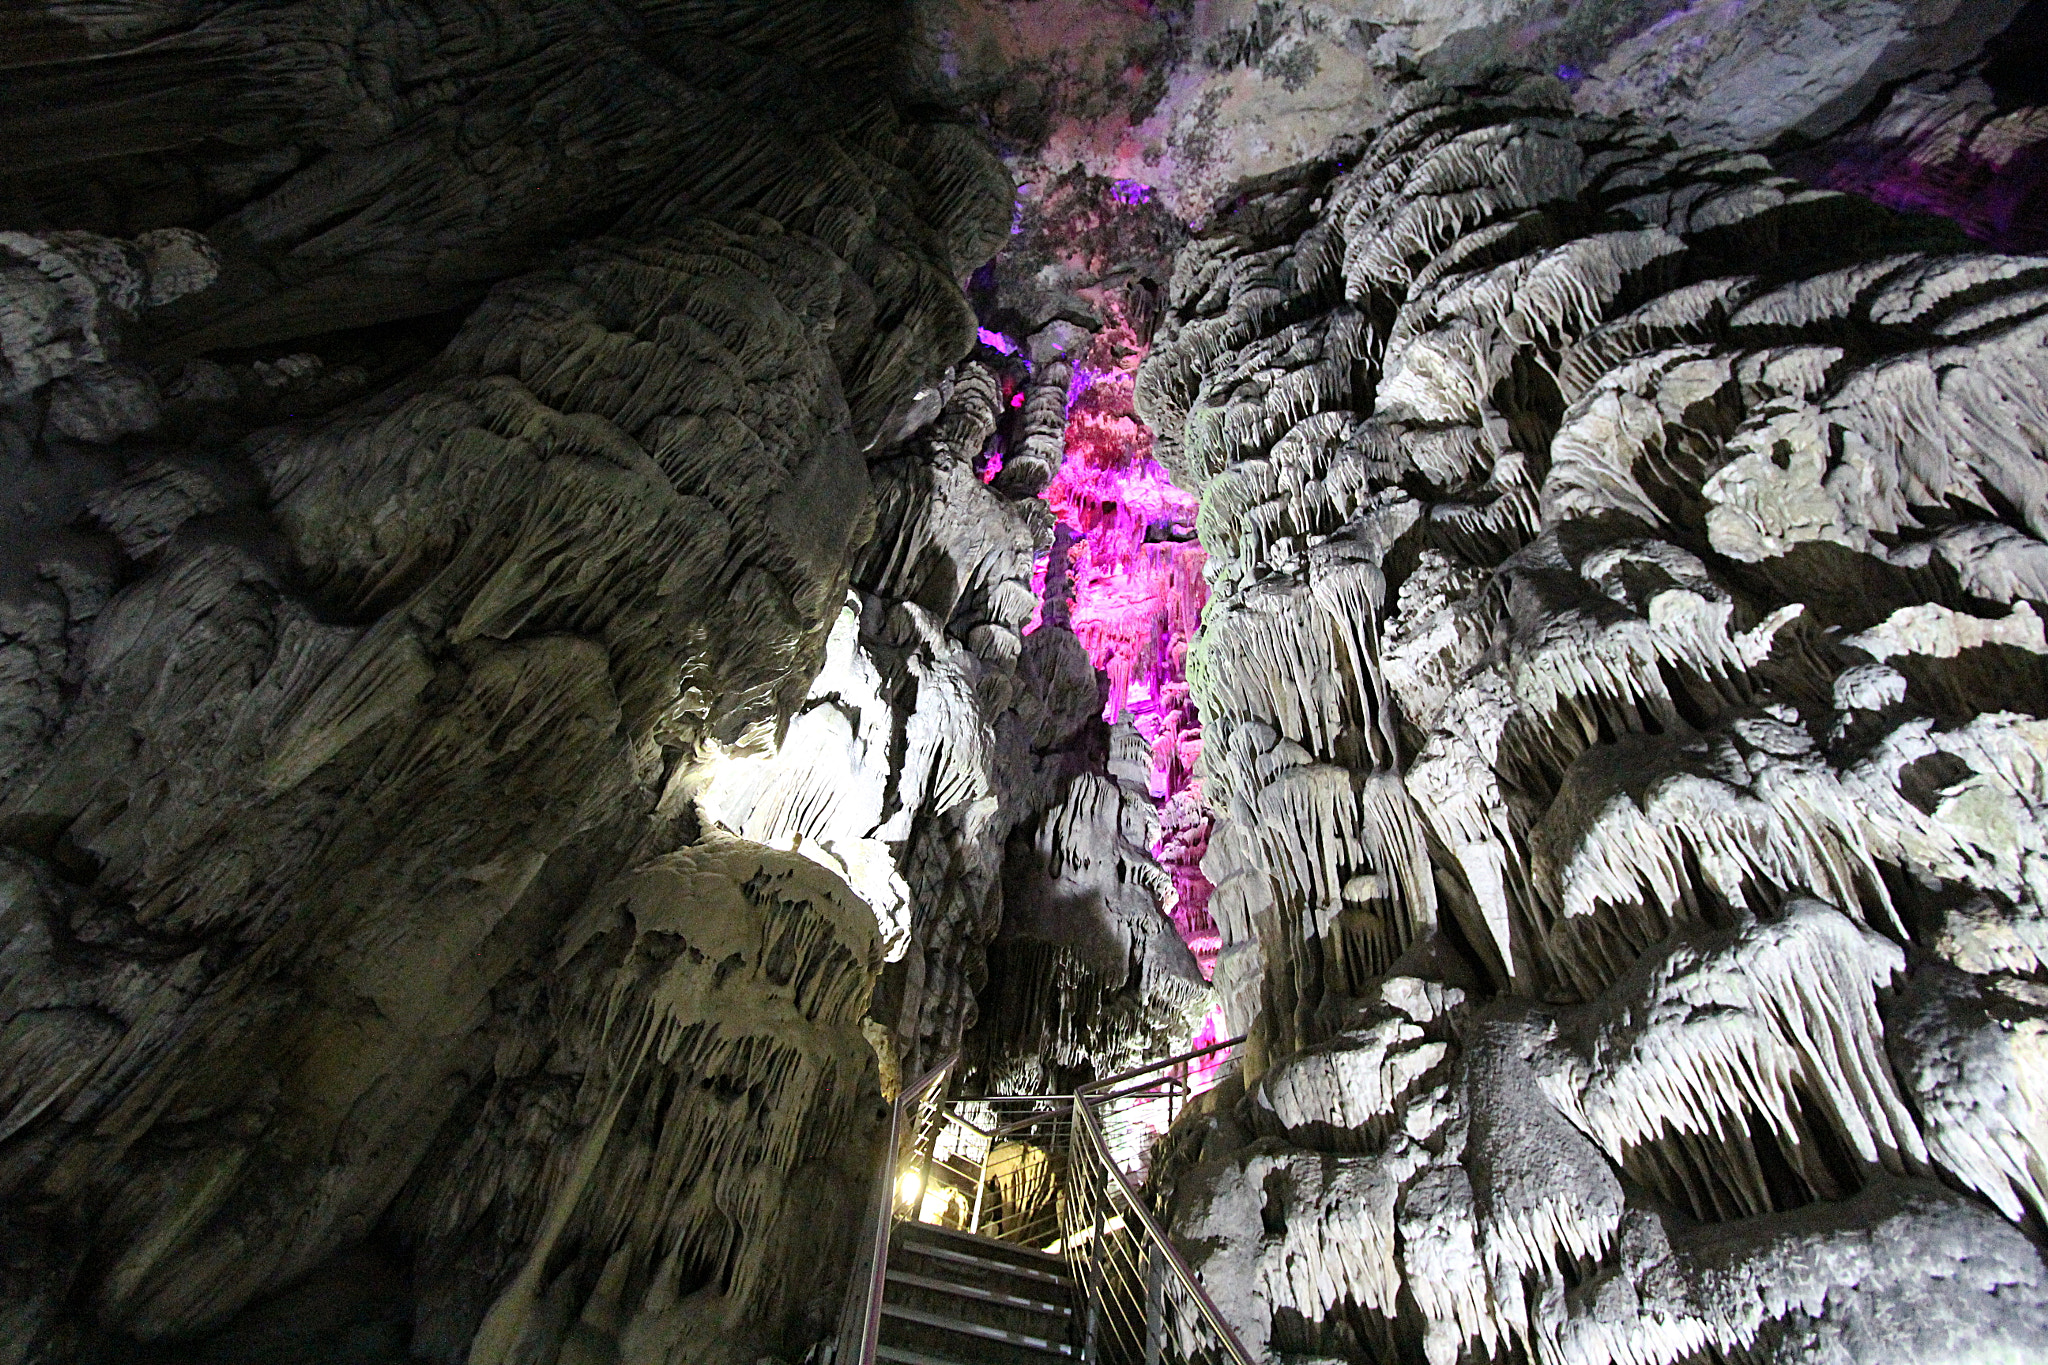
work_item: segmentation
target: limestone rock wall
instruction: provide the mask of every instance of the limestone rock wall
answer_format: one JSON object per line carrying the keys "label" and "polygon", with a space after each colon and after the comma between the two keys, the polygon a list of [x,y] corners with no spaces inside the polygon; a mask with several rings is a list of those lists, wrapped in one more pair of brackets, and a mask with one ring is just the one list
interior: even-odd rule
{"label": "limestone rock wall", "polygon": [[914,77],[984,110],[991,132],[1036,195],[1072,166],[1153,186],[1183,219],[1199,219],[1234,182],[1325,153],[1333,135],[1378,126],[1405,71],[1468,81],[1500,66],[1556,73],[1570,82],[1580,111],[1663,122],[1685,135],[1749,149],[1832,133],[1904,80],[1969,64],[2022,8],[2022,0],[1498,0],[950,0],[917,0]]}
{"label": "limestone rock wall", "polygon": [[2048,1342],[2048,1274],[2039,1252],[2044,1090],[2030,1050],[2048,1004],[2038,938],[2044,770],[2043,490],[2048,488],[2048,260],[1981,253],[1948,230],[1774,176],[1762,159],[1679,142],[1635,121],[1579,116],[1557,82],[1506,77],[1465,91],[1407,85],[1386,127],[1327,158],[1243,186],[1181,255],[1138,399],[1178,480],[1198,492],[1214,590],[1190,669],[1205,720],[1204,781],[1217,821],[1206,862],[1226,943],[1217,981],[1233,1026],[1252,1030],[1243,1096],[1174,1138],[1174,1229],[1261,1358],[1570,1361],[2020,1359]]}
{"label": "limestone rock wall", "polygon": [[1929,75],[1900,86],[1865,118],[1828,139],[1778,158],[1782,168],[1819,187],[1861,194],[1904,211],[1941,214],[1979,240],[2005,251],[2038,251],[2048,243],[2048,93],[2027,87],[2017,74],[2036,79],[2048,50],[2048,8],[2036,5],[2031,25],[2018,26],[2001,38],[1999,60],[1975,71]]}
{"label": "limestone rock wall", "polygon": [[[749,806],[803,830],[802,848],[832,848],[834,825],[858,827],[901,893],[873,895],[874,904],[904,904],[904,953],[886,972],[875,1004],[910,1075],[965,1044],[961,1079],[968,1092],[1033,1093],[1179,1046],[1209,993],[1168,919],[1175,891],[1151,854],[1159,818],[1145,781],[1149,754],[1134,734],[1103,725],[1102,678],[1064,618],[1060,575],[1049,572],[1043,602],[1031,591],[1035,564],[1051,539],[1051,514],[1032,481],[982,477],[996,425],[997,375],[972,358],[938,388],[945,404],[933,424],[891,458],[876,462],[879,529],[855,568],[857,594],[844,618],[848,673],[829,663],[812,695],[830,694],[835,737],[858,715],[863,759],[841,769],[841,738],[816,744],[792,735],[773,762],[779,776]],[[1027,405],[1018,437],[1058,455],[1064,437],[1066,380],[1034,424]],[[1029,462],[1005,459],[1002,475]]]}
{"label": "limestone rock wall", "polygon": [[982,1004],[985,1017],[974,1059],[991,1080],[990,1093],[1061,1093],[1081,1080],[1102,1078],[1183,1051],[1213,999],[1194,956],[1169,917],[1177,898],[1171,876],[1152,855],[1159,838],[1160,813],[1148,789],[1151,749],[1127,722],[1111,729],[1106,772],[1084,768],[1067,775],[1053,804],[1014,837],[1004,864],[1004,915]]}
{"label": "limestone rock wall", "polygon": [[[871,464],[940,411],[945,372],[974,339],[960,280],[1007,226],[1009,178],[966,129],[900,114],[884,80],[901,28],[885,6],[307,6],[136,6],[18,24],[7,191],[34,227],[83,194],[134,231],[0,234],[0,442],[7,490],[0,584],[0,1208],[10,1252],[0,1279],[0,1360],[147,1359],[366,1245],[411,1277],[414,1352],[444,1361],[797,1356],[830,1326],[871,1159],[880,1096],[866,1022],[887,957],[905,955],[922,886],[878,827],[899,809],[970,823],[989,716],[942,626],[956,614],[991,658],[1014,660],[1022,616],[1000,564],[930,623],[913,603],[875,608],[894,655],[859,680],[847,597],[896,475]],[[850,812],[794,815],[747,764],[839,737]],[[154,166],[188,173],[199,206],[152,202]],[[965,1024],[973,973],[957,970],[926,991]],[[460,327],[400,320],[475,302]],[[204,230],[154,226],[214,211]]]}
{"label": "limestone rock wall", "polygon": [[[41,23],[29,16],[0,109],[7,150],[0,162],[17,219],[63,218],[122,236],[157,218],[204,221],[222,257],[222,281],[150,327],[160,353],[252,346],[472,304],[492,282],[541,264],[556,247],[617,227],[642,238],[665,218],[752,208],[826,239],[865,281],[895,271],[881,321],[907,324],[954,292],[949,276],[985,261],[1007,230],[1007,186],[991,180],[978,138],[955,123],[898,120],[887,101],[906,20],[887,0],[589,5],[573,0],[523,0],[487,6],[312,0],[274,6],[168,2],[130,6],[50,5]],[[929,339],[913,326],[894,341],[905,363]]]}
{"label": "limestone rock wall", "polygon": [[[1200,498],[1215,599],[1187,671],[1205,719],[1217,996],[1248,1048],[1250,1089],[1175,1142],[1179,1226],[1249,1338],[1276,1355],[1872,1358],[1904,1311],[1985,1352],[2040,1341],[2043,736],[2042,262],[1990,254],[1629,119],[1631,109],[1749,141],[1832,127],[1875,81],[1968,59],[1991,20],[1949,3],[1767,4],[1723,27],[1720,5],[921,4],[716,0],[48,4],[0,19],[0,1219],[0,1362],[177,1361],[360,1309],[392,1351],[452,1363],[797,1358],[830,1328],[887,1087],[962,1046],[981,1082],[1034,1090],[1169,1050],[1211,999],[1172,922],[1142,744],[1103,723],[1099,678],[1066,619],[1046,488],[1096,333],[1159,343],[1138,395],[1163,457]],[[1963,84],[1897,94],[1902,145],[1991,147],[2013,131]],[[1446,95],[1409,78],[1481,70],[1507,50],[1578,75]],[[1024,204],[986,134],[1036,179]]]}

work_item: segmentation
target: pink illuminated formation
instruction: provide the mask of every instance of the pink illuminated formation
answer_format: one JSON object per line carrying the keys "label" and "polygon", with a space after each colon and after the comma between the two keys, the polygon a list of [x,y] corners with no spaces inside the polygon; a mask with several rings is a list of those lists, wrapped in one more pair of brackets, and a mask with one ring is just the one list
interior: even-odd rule
{"label": "pink illuminated formation", "polygon": [[[1076,369],[1069,401],[1064,464],[1044,495],[1075,542],[1068,556],[1072,587],[1071,627],[1108,681],[1105,720],[1128,717],[1153,748],[1152,795],[1160,802],[1162,835],[1153,851],[1172,876],[1179,896],[1173,919],[1207,975],[1212,975],[1220,941],[1207,907],[1211,887],[1198,868],[1210,831],[1194,772],[1202,733],[1185,674],[1188,648],[1207,597],[1204,551],[1192,536],[1197,500],[1174,486],[1151,454],[1151,434],[1133,415],[1134,374],[1145,349],[1125,326],[1101,333]],[[1043,598],[1046,561],[1041,561],[1033,587]]]}

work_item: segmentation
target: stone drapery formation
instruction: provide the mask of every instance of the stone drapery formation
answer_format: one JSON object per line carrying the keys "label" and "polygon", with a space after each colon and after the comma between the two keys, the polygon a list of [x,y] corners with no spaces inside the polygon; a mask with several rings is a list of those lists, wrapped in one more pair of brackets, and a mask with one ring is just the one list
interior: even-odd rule
{"label": "stone drapery formation", "polygon": [[[993,949],[980,1054],[993,1093],[1054,1093],[1180,1051],[1210,1007],[1211,992],[1171,913],[1177,904],[1173,879],[1152,854],[1159,841],[1159,811],[1149,791],[1150,750],[1135,728],[1123,722],[1108,734],[1107,772],[1078,770],[1063,783],[1057,801],[1015,837],[1005,858],[1003,930]],[[1029,638],[1056,637],[1048,628]]]}
{"label": "stone drapery formation", "polygon": [[[824,724],[814,692],[888,480],[868,462],[939,411],[941,376],[974,338],[959,280],[1002,242],[1011,184],[970,130],[897,110],[884,79],[902,28],[889,6],[535,4],[516,6],[160,6],[21,22],[8,110],[10,191],[32,216],[60,221],[81,195],[130,240],[72,230],[0,235],[0,445],[6,452],[0,927],[0,1199],[10,1253],[0,1287],[0,1360],[60,1360],[205,1332],[368,1239],[410,1274],[415,1354],[451,1362],[798,1355],[831,1325],[839,1286],[786,1270],[846,1256],[875,1135],[876,1061],[863,1025],[885,956],[906,954],[913,929],[880,823],[764,809],[744,764]],[[444,346],[345,332],[482,300]],[[940,818],[969,802],[934,757],[902,798]],[[915,733],[924,710],[893,698],[864,723]],[[985,619],[1021,623],[992,579]],[[213,219],[204,233],[153,226],[152,217]]]}
{"label": "stone drapery formation", "polygon": [[1860,194],[1905,211],[1939,214],[1958,223],[1972,236],[2002,251],[2039,252],[2048,242],[2048,90],[2002,90],[1989,79],[2014,66],[2034,77],[2048,57],[2048,7],[2035,7],[2041,12],[2029,43],[2023,40],[1988,71],[1928,75],[1900,87],[1875,114],[1819,144],[1778,158],[1781,167],[1817,186]]}
{"label": "stone drapery formation", "polygon": [[[0,1365],[311,1359],[738,1364],[801,1359],[834,1317],[884,1092],[959,1047],[969,1085],[1060,1088],[1177,1046],[1218,989],[1250,1067],[1154,1164],[1213,1291],[1275,1358],[1852,1359],[2037,1349],[2042,1336],[2044,929],[2041,262],[1985,252],[2029,248],[2040,96],[1982,41],[2018,0],[1487,0],[512,0],[50,0],[0,16],[0,1299]],[[1960,220],[1984,246],[1771,176],[1770,167]],[[1564,79],[1438,93],[1509,55]],[[1775,164],[1671,138],[1771,139]]]}
{"label": "stone drapery formation", "polygon": [[1637,121],[1577,116],[1558,82],[1505,77],[1463,92],[1410,83],[1384,126],[1318,161],[1241,186],[1180,257],[1138,399],[1162,460],[1199,499],[1213,592],[1189,668],[1206,727],[1202,781],[1217,818],[1207,863],[1225,944],[1217,984],[1233,1024],[1253,1030],[1244,1088],[1176,1138],[1175,1228],[1226,1309],[1263,1358],[1604,1361],[2024,1358],[2048,1338],[2048,1273],[2037,1246],[2048,1114],[2041,922],[2048,578],[2048,260],[1984,254],[1946,231],[1775,176],[1762,158],[1683,144]]}
{"label": "stone drapery formation", "polygon": [[[1077,377],[1057,352],[1058,390],[1049,414],[1034,417],[1027,399],[1007,437],[1027,453],[1023,462],[996,437],[984,463],[985,487],[966,460],[948,464],[948,484],[931,506],[965,511],[951,520],[946,560],[976,551],[996,514],[1029,518],[1053,543],[1023,541],[1005,561],[1004,599],[1019,612],[985,642],[1016,675],[992,694],[1011,708],[994,719],[990,817],[953,846],[946,874],[932,876],[927,904],[966,899],[982,907],[968,921],[982,926],[962,944],[981,998],[962,1001],[972,1032],[968,1076],[991,1093],[1042,1093],[1177,1050],[1209,1005],[1205,977],[1188,952],[1179,879],[1162,867],[1157,745],[1128,720],[1129,682],[1161,653],[1150,580],[1124,577],[1133,551],[1184,547],[1146,545],[1144,520],[1130,507],[1091,498],[1109,464],[1117,472],[1143,460],[1123,444],[1139,430],[1128,415],[1128,372],[1121,419],[1100,413],[1103,374],[1085,368]],[[1144,614],[1137,624],[1152,652],[1143,655],[1108,597],[1120,591]],[[1037,395],[1048,364],[1043,346],[1017,396]],[[1015,484],[1003,477],[1021,465],[1052,477],[1040,501],[1037,476]],[[1053,324],[1070,345],[1080,350],[1089,337],[1069,324]],[[1170,708],[1146,707],[1145,723],[1182,715]],[[977,360],[964,371],[999,393]],[[1030,448],[1056,446],[1056,461],[1033,460]],[[1085,353],[1099,356],[1106,340],[1098,335]],[[904,565],[911,556],[892,549],[888,561]]]}
{"label": "stone drapery formation", "polygon": [[1554,72],[1569,82],[1579,111],[1665,122],[1688,136],[1760,148],[1781,138],[1820,138],[1852,121],[1895,83],[1972,63],[2027,0],[1027,0],[914,0],[920,36],[914,77],[978,107],[994,139],[1030,183],[1076,169],[1150,185],[1185,220],[1201,219],[1234,182],[1323,154],[1332,136],[1379,124],[1404,69],[1444,80],[1469,80],[1499,66]]}
{"label": "stone drapery formation", "polygon": [[[989,950],[988,984],[971,1054],[974,1080],[1024,1094],[1107,1074],[1141,1058],[1179,1051],[1207,1000],[1199,949],[1207,926],[1198,860],[1205,823],[1190,782],[1200,732],[1185,685],[1184,654],[1203,599],[1200,548],[1190,540],[1193,505],[1149,458],[1149,436],[1131,413],[1133,382],[1173,249],[1186,235],[1145,186],[1075,172],[1021,188],[1017,240],[974,281],[988,363],[999,367],[1010,403],[981,464],[991,488],[1006,499],[1039,493],[1053,531],[1030,576],[1034,611],[1024,630],[1027,657],[1057,664],[1073,680],[1063,692],[1081,711],[1067,718],[1054,745],[1034,739],[1032,771],[1053,777],[1004,855],[1003,926]],[[1193,971],[1181,949],[1198,945]]]}
{"label": "stone drapery formation", "polygon": [[1077,540],[1068,560],[1075,595],[1070,616],[1074,631],[1108,682],[1103,716],[1111,722],[1127,721],[1150,749],[1147,791],[1159,807],[1161,828],[1152,850],[1173,880],[1172,916],[1179,934],[1195,953],[1206,979],[1213,971],[1218,937],[1206,907],[1210,888],[1199,867],[1209,829],[1195,772],[1201,749],[1201,724],[1187,682],[1187,652],[1207,597],[1204,553],[1194,534],[1195,501],[1172,483],[1151,453],[1151,436],[1131,410],[1136,372],[1146,350],[1127,323],[1099,334],[1077,383],[1067,428],[1068,459],[1047,492],[1047,502]]}

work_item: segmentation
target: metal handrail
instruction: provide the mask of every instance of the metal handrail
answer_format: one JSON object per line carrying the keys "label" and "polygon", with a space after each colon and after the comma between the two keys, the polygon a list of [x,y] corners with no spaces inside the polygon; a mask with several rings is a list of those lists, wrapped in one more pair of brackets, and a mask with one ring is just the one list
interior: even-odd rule
{"label": "metal handrail", "polygon": [[[1058,1095],[994,1096],[955,1099],[948,1104],[940,1120],[972,1136],[968,1146],[978,1150],[974,1191],[965,1231],[986,1235],[983,1225],[993,1155],[1003,1140],[1022,1134],[1044,1151],[1047,1159],[1057,1164],[1061,1153],[1072,1151],[1071,1134],[1064,1125],[1071,1125],[1077,1095],[1072,1092]],[[1187,1101],[1195,1091],[1188,1077],[1171,1073],[1177,1068],[1233,1045],[1226,1042],[1113,1075],[1085,1088],[1092,1102],[1106,1104],[1128,1100]],[[973,1104],[1010,1106],[1025,1103],[1043,1106],[989,1128],[964,1115],[960,1109]],[[1038,1226],[1027,1220],[1024,1236],[1008,1231],[993,1234],[1004,1240],[1016,1240],[1057,1253],[1067,1244],[1064,1235],[1050,1230],[1044,1238],[1029,1235]],[[1105,1137],[1113,1161],[1117,1160],[1116,1144]]]}
{"label": "metal handrail", "polygon": [[[1112,1154],[1097,1111],[1110,1100],[1144,1093],[1145,1085],[1117,1091],[1116,1086],[1139,1077],[1168,1070],[1244,1042],[1242,1036],[1118,1075],[1079,1089],[1075,1095],[1075,1124],[1094,1159],[1100,1162],[1111,1198],[1122,1205],[1123,1227],[1143,1238],[1149,1263],[1163,1265],[1235,1365],[1254,1365],[1254,1359],[1203,1287],[1199,1277],[1182,1256]],[[1093,1259],[1101,1256],[1101,1236],[1087,1238],[1087,1255]],[[1071,1262],[1081,1260],[1070,1234],[1066,1251]],[[1089,1276],[1087,1290],[1092,1295],[1100,1292],[1099,1277]],[[1182,1076],[1169,1078],[1178,1082],[1184,1094],[1193,1089]],[[1108,1222],[1099,1215],[1093,1219],[1098,1235]],[[1147,1359],[1159,1359],[1152,1349]],[[1162,1292],[1155,1284],[1150,1293]]]}
{"label": "metal handrail", "polygon": [[[902,1147],[905,1116],[912,1113],[949,1076],[960,1055],[956,1050],[899,1093],[892,1107],[890,1127],[877,1184],[865,1301],[861,1308],[857,1350],[847,1365],[875,1365],[887,1279],[888,1259],[897,1201],[896,1185],[903,1158]],[[920,1124],[913,1118],[911,1128],[912,1142],[916,1141]],[[842,1324],[852,1319],[852,1305],[848,1305]]]}
{"label": "metal handrail", "polygon": [[[874,1365],[877,1357],[893,1223],[899,1219],[897,1181],[906,1166],[906,1132],[911,1162],[932,1163],[943,1126],[955,1123],[981,1147],[970,1231],[980,1232],[992,1153],[1003,1137],[1051,1125],[1051,1131],[1028,1139],[1060,1173],[1052,1207],[1057,1209],[1058,1241],[1046,1249],[1061,1252],[1074,1270],[1088,1329],[1078,1344],[1086,1360],[1097,1361],[1098,1344],[1123,1358],[1110,1341],[1096,1342],[1094,1327],[1143,1308],[1142,1356],[1147,1365],[1164,1365],[1170,1325],[1178,1340],[1172,1360],[1213,1365],[1254,1365],[1253,1358],[1172,1241],[1126,1169],[1131,1138],[1155,1130],[1149,1123],[1112,1138],[1104,1126],[1105,1111],[1122,1100],[1144,1108],[1167,1100],[1170,1117],[1198,1093],[1189,1065],[1242,1043],[1240,1037],[1126,1071],[1060,1096],[990,1096],[987,1104],[1045,1104],[1015,1119],[984,1127],[959,1111],[964,1101],[940,1104],[934,1098],[959,1057],[952,1054],[903,1091],[893,1105],[873,1224],[863,1301],[847,1303],[835,1358],[844,1365]],[[1023,1226],[996,1234],[1012,1240],[1042,1241],[1030,1231],[1040,1226],[1034,1214]]]}
{"label": "metal handrail", "polygon": [[1242,1043],[1246,1034],[1235,1038],[1224,1040],[1156,1062],[1149,1063],[1082,1086],[1076,1092],[1076,1098],[1085,1097],[1135,1078],[1163,1071]]}
{"label": "metal handrail", "polygon": [[[1054,1117],[1071,1108],[1074,1096],[1069,1093],[1057,1095],[1000,1096],[969,1097],[953,1101],[949,1104],[946,1119],[984,1138],[996,1138]],[[1005,1122],[992,1129],[985,1128],[958,1112],[960,1106],[968,1103],[1045,1101],[1048,1107],[1033,1111],[1021,1118]]]}
{"label": "metal handrail", "polygon": [[[1057,1152],[1071,1150],[1070,1134],[1059,1126],[1072,1120],[1076,1096],[1071,1092],[1059,1095],[985,1096],[978,1101],[962,1099],[951,1102],[943,1119],[974,1135],[980,1150],[973,1201],[965,1230],[983,1235],[983,1221],[991,1172],[990,1162],[999,1144],[1014,1135],[1040,1132],[1050,1125],[1052,1130],[1041,1144],[1051,1160]],[[1162,1076],[1102,1095],[1103,1102],[1134,1098],[1186,1098],[1192,1091],[1184,1077]],[[1044,1106],[988,1129],[959,1113],[960,1106],[975,1102],[1006,1105],[1032,1103]],[[1096,1089],[1146,1074],[1153,1068],[1147,1067],[1108,1078],[1091,1089]],[[1036,1244],[1045,1238],[1014,1237],[1005,1231],[999,1237]],[[1058,1251],[1064,1244],[1064,1237],[1057,1237],[1042,1249]]]}
{"label": "metal handrail", "polygon": [[[1046,1104],[989,1130],[955,1113],[949,1117],[981,1139],[974,1196],[966,1230],[979,1235],[989,1235],[984,1229],[992,1160],[1003,1141],[1017,1134],[1039,1134],[1050,1125],[1051,1129],[1038,1144],[1048,1162],[1056,1164],[1056,1153],[1066,1146],[1063,1124],[1070,1123],[1074,1100],[1071,1094],[1052,1096],[984,1096],[985,1102]],[[1036,1225],[1027,1220],[1020,1229],[1006,1227],[996,1235],[1002,1240],[1014,1240],[1029,1244],[1044,1240],[1023,1235]]]}

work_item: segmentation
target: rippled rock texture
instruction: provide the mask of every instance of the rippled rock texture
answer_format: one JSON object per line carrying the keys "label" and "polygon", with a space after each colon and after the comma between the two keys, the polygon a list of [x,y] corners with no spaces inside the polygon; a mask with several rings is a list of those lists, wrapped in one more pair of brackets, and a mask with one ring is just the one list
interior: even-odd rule
{"label": "rippled rock texture", "polygon": [[[296,1311],[243,1305],[368,1257],[396,1270],[413,1353],[449,1362],[799,1357],[831,1324],[876,1141],[878,1063],[916,1065],[870,1018],[885,959],[965,950],[911,916],[921,836],[890,817],[972,843],[996,803],[953,729],[982,743],[1008,694],[980,697],[959,657],[976,648],[1008,687],[1038,527],[995,508],[948,603],[850,599],[863,548],[931,511],[891,490],[946,481],[929,449],[900,443],[943,411],[975,326],[958,282],[1002,241],[1010,179],[970,130],[898,111],[885,78],[903,32],[890,6],[701,4],[606,6],[91,6],[87,21],[12,19],[8,192],[31,218],[98,217],[111,230],[0,234],[0,436],[8,495],[0,547],[0,955],[0,1360],[131,1359],[227,1327],[230,1342]],[[897,993],[905,1043],[957,1044],[974,978],[954,964]],[[831,742],[857,777],[832,788],[853,809],[821,810],[764,755]],[[147,226],[163,217],[213,219],[204,233]],[[397,325],[458,304],[457,320]]]}
{"label": "rippled rock texture", "polygon": [[1403,73],[1419,70],[1438,80],[1471,80],[1502,66],[1556,73],[1570,82],[1580,111],[1664,122],[1687,136],[1748,148],[1832,133],[1900,81],[1969,64],[2025,0],[915,0],[921,39],[916,77],[979,108],[1000,149],[1035,187],[1076,166],[1155,187],[1184,219],[1201,218],[1233,182],[1324,154],[1333,135],[1379,126]]}
{"label": "rippled rock texture", "polygon": [[1202,778],[1217,819],[1205,865],[1225,942],[1216,982],[1234,1026],[1252,1030],[1244,1087],[1176,1136],[1173,1225],[1247,1340],[1264,1358],[1571,1361],[2025,1359],[2048,1344],[2048,1274],[2040,1255],[2048,1081],[2041,1070],[2048,653],[2048,260],[1980,253],[1952,231],[1775,176],[1760,158],[1682,144],[1637,122],[1578,116],[1556,82],[1507,78],[1460,92],[1409,84],[1385,127],[1330,158],[1244,185],[1180,257],[1138,398],[1162,459],[1199,498],[1214,590],[1189,668],[1206,724]]}
{"label": "rippled rock texture", "polygon": [[1780,167],[1816,186],[1861,194],[1903,211],[1938,214],[1952,220],[1977,240],[2004,251],[2039,251],[2048,246],[2048,80],[2048,6],[2037,5],[1999,41],[1999,59],[1976,71],[1928,75],[1899,87],[1871,115],[1825,140],[1777,158]]}
{"label": "rippled rock texture", "polygon": [[[52,2],[0,18],[0,1307],[0,1365],[411,1357],[474,1365],[795,1360],[832,1327],[887,1093],[958,1048],[980,1084],[1059,1087],[1173,1047],[1215,998],[1170,918],[1200,856],[1222,945],[1215,992],[1251,1041],[1247,1077],[1160,1161],[1211,1287],[1262,1352],[1302,1356],[1859,1359],[2040,1346],[2044,927],[2044,266],[1774,176],[1758,157],[1684,147],[1630,113],[1748,140],[1827,131],[1878,81],[1963,62],[2002,15],[1938,0],[1723,4],[901,3],[885,0]],[[1097,675],[1108,632],[1066,605],[1074,554],[1039,495],[1080,499],[1132,460],[1069,462],[1073,441],[1138,441],[1123,376],[1154,340],[1135,400],[1198,515],[1213,590],[1199,647]],[[2027,156],[2006,110],[1940,82],[1895,93],[1899,155]],[[1080,530],[1145,554],[1185,622],[1203,601],[1182,516],[1138,526],[1100,500]],[[1577,73],[1450,96],[1411,78],[1481,71],[1506,54]],[[1150,740],[1110,724],[1139,672],[1173,719]],[[1211,834],[1193,809],[1186,685],[1200,705]],[[1165,748],[1169,837],[1146,788]],[[1022,203],[990,139],[1035,181]]]}

